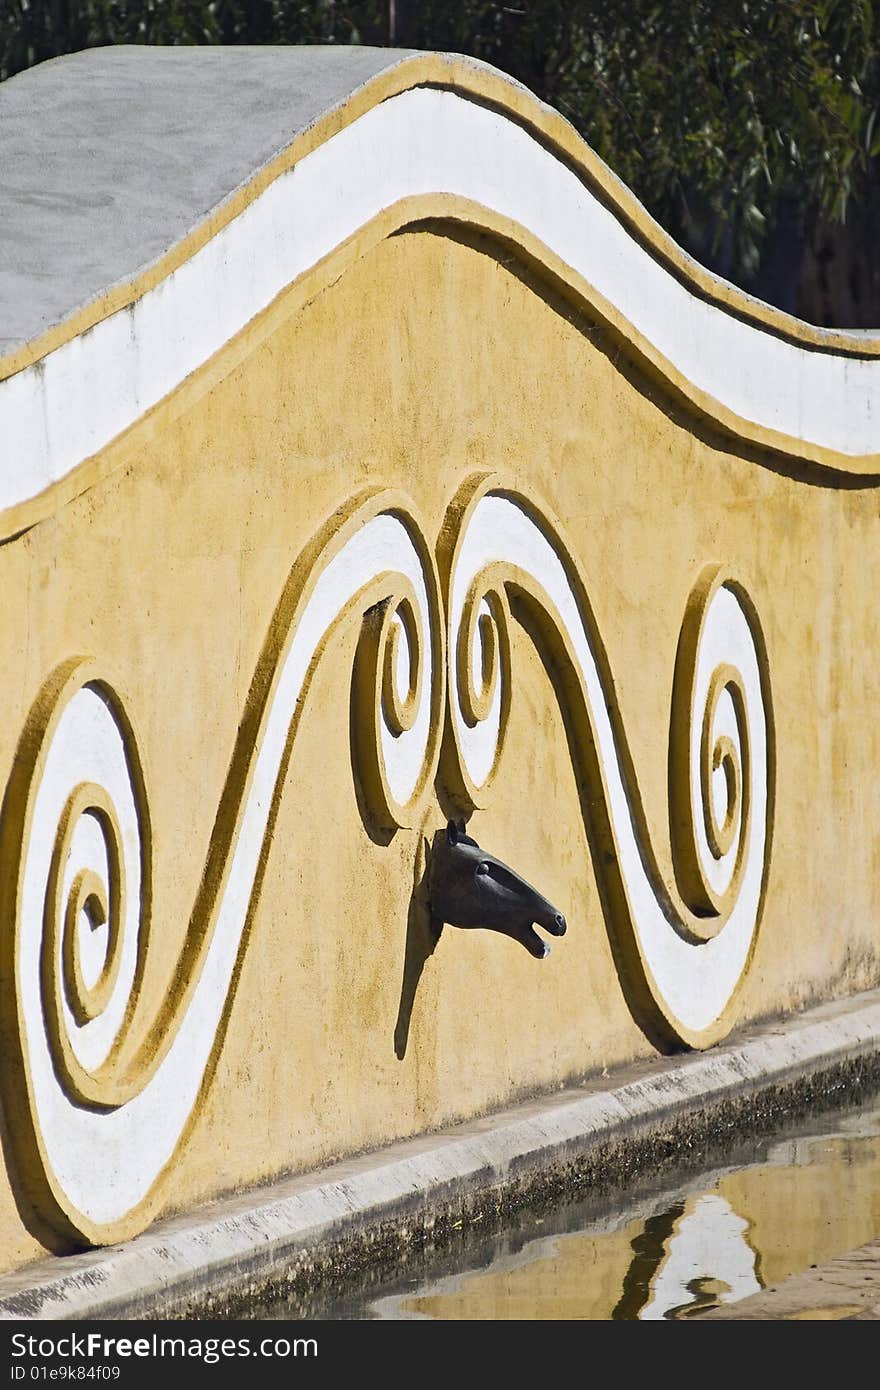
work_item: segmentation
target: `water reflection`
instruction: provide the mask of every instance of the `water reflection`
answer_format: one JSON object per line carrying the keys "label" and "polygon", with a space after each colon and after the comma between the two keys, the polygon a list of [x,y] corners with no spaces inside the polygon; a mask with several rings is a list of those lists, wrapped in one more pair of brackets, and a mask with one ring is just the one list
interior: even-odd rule
{"label": "water reflection", "polygon": [[763,1286],[758,1275],[759,1256],[750,1242],[751,1225],[716,1188],[657,1203],[657,1208],[632,1219],[612,1218],[584,1230],[528,1241],[514,1254],[501,1248],[486,1267],[440,1278],[415,1291],[375,1299],[366,1317],[474,1320],[524,1319],[577,1320],[654,1320],[685,1317],[705,1308],[758,1291]]}
{"label": "water reflection", "polygon": [[728,1201],[718,1193],[705,1193],[645,1222],[644,1234],[632,1240],[634,1256],[624,1282],[623,1295],[610,1316],[617,1319],[658,1319],[675,1317],[758,1291],[761,1285],[756,1274],[757,1256],[749,1241],[749,1222],[736,1213]]}
{"label": "water reflection", "polygon": [[[698,1174],[673,1188],[645,1193],[608,1213],[585,1203],[533,1217],[518,1227],[481,1240],[469,1232],[460,1245],[419,1268],[399,1269],[396,1278],[311,1313],[315,1317],[384,1319],[528,1320],[680,1319],[721,1303],[736,1301],[794,1273],[836,1257],[880,1236],[880,1097],[862,1108],[813,1118],[809,1126],[739,1152],[735,1161]],[[261,1313],[262,1318],[298,1316],[288,1307]]]}

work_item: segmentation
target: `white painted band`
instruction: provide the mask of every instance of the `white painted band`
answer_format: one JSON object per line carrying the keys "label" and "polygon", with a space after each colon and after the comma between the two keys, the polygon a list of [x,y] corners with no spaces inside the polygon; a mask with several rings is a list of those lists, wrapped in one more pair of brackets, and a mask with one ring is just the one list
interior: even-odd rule
{"label": "white painted band", "polygon": [[757,1254],[749,1239],[751,1229],[750,1222],[733,1209],[727,1199],[718,1192],[706,1192],[688,1199],[686,1211],[676,1222],[672,1233],[664,1244],[663,1255],[650,1283],[650,1296],[639,1314],[640,1320],[661,1320],[671,1316],[674,1310],[689,1305],[698,1281],[713,1278],[723,1281],[718,1298],[719,1303],[733,1302],[759,1291],[762,1287],[757,1275]]}
{"label": "white painted band", "polygon": [[745,422],[854,457],[880,452],[880,358],[863,359],[796,346],[693,295],[642,248],[571,170],[515,121],[452,92],[418,87],[386,100],[321,145],[280,177],[186,262],[128,308],[115,313],[0,384],[0,511],[26,502],[95,454],[198,369],[290,284],[379,214],[411,195],[453,194],[502,216],[534,236],[598,292],[687,380]]}
{"label": "white painted band", "polygon": [[[413,727],[396,737],[382,727],[382,748],[390,790],[403,806],[416,791],[427,754],[431,728],[431,694],[436,678],[429,636],[433,619],[421,557],[402,519],[386,512],[366,521],[326,565],[312,589],[276,679],[255,755],[252,775],[210,941],[193,994],[170,1049],[144,1089],[127,1103],[106,1111],[76,1104],[57,1075],[45,1022],[41,975],[41,931],[46,889],[59,822],[72,789],[81,782],[97,782],[111,797],[122,833],[128,885],[123,964],[107,1011],[78,1030],[69,1012],[66,1019],[76,1055],[89,1066],[103,1060],[123,1023],[127,993],[132,985],[136,956],[141,873],[137,806],[130,783],[124,736],[110,706],[95,686],[83,685],[71,697],[56,725],[35,799],[31,833],[24,851],[17,974],[34,1108],[48,1167],[71,1207],[97,1226],[116,1223],[141,1202],[172,1155],[197,1098],[213,1048],[231,984],[289,732],[309,672],[330,627],[364,587],[382,574],[404,575],[413,587],[426,640],[419,657],[425,672]],[[100,855],[89,867],[106,876],[106,860]]]}
{"label": "white painted band", "polygon": [[[489,493],[475,506],[461,542],[451,585],[450,644],[456,642],[466,594],[486,566],[510,561],[535,580],[550,601],[571,644],[581,678],[607,789],[608,808],[635,934],[653,986],[671,1020],[694,1033],[704,1032],[720,1018],[742,975],[757,924],[764,867],[768,793],[767,732],[758,662],[749,623],[733,591],[720,586],[713,595],[704,615],[697,660],[696,689],[705,701],[713,671],[720,665],[732,665],[741,677],[749,733],[751,810],[743,852],[745,865],[737,896],[724,927],[713,939],[695,944],[682,933],[646,867],[632,811],[600,673],[578,602],[562,559],[538,523],[510,497]],[[500,696],[489,719],[470,728],[465,723],[456,690],[450,689],[450,709],[468,774],[479,787],[494,766],[498,743]],[[711,855],[707,844],[699,846],[704,863]],[[695,723],[699,725],[704,707],[695,706]]]}

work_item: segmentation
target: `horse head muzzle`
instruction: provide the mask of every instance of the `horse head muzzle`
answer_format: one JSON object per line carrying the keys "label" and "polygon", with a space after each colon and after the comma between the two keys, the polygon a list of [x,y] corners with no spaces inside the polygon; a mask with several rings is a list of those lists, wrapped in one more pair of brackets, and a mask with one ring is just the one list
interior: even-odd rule
{"label": "horse head muzzle", "polygon": [[465,928],[483,928],[499,932],[519,941],[535,958],[542,959],[549,954],[550,946],[534,931],[535,924],[558,938],[566,932],[566,918],[549,901],[512,869],[484,850],[460,827],[450,820],[445,830],[436,836],[428,868],[428,899],[433,917],[449,925]]}

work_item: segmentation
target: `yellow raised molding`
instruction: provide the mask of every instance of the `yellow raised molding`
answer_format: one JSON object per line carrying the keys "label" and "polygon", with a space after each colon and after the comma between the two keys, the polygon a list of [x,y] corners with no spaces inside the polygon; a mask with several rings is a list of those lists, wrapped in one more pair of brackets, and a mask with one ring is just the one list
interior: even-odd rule
{"label": "yellow raised molding", "polygon": [[[167,1211],[409,1135],[674,1047],[709,1047],[736,1027],[877,984],[880,867],[870,827],[880,820],[877,641],[880,337],[818,330],[752,301],[690,262],[557,115],[500,74],[445,54],[397,58],[292,139],[177,243],[0,360],[3,469],[4,723],[0,743],[0,1013],[5,1171],[0,1200],[5,1269],[72,1242],[118,1242]],[[570,929],[540,964],[503,936],[432,922],[424,872],[434,838],[452,816],[561,909]],[[664,304],[688,330],[660,345],[609,292],[631,279],[662,328]]]}

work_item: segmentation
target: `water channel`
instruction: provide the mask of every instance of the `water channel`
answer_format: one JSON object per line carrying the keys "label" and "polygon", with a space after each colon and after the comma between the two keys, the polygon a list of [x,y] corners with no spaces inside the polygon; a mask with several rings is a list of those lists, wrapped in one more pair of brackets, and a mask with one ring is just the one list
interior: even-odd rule
{"label": "water channel", "polygon": [[773,1135],[742,1141],[720,1161],[652,1183],[649,1176],[613,1203],[589,1198],[554,1208],[520,1213],[500,1231],[462,1230],[440,1250],[414,1252],[402,1265],[360,1277],[358,1286],[303,1306],[301,1299],[253,1311],[261,1319],[592,1320],[682,1319],[718,1304],[733,1301],[841,1255],[880,1236],[880,1095],[873,1093],[858,1105],[832,1108],[777,1130]]}

